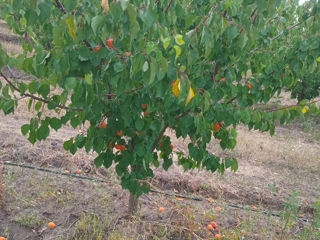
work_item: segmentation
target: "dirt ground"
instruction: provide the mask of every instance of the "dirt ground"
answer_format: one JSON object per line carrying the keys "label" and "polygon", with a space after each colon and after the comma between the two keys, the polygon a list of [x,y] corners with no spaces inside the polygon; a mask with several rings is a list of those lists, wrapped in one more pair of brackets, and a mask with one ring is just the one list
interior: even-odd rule
{"label": "dirt ground", "polygon": [[[0,161],[8,161],[52,169],[63,172],[67,170],[73,173],[80,169],[84,176],[106,179],[109,183],[102,183],[0,164],[0,236],[5,236],[9,240],[48,239],[108,239],[112,240],[139,239],[212,239],[216,233],[221,233],[224,239],[300,239],[300,233],[312,223],[294,220],[288,229],[283,218],[259,213],[263,211],[281,213],[289,198],[294,195],[293,191],[298,192],[299,216],[312,220],[314,216],[312,205],[320,196],[320,144],[319,121],[313,120],[307,123],[296,122],[288,126],[277,126],[275,137],[256,131],[249,131],[243,126],[238,127],[238,146],[232,151],[222,151],[217,141],[212,141],[208,149],[217,155],[236,157],[239,162],[239,169],[236,173],[228,171],[223,175],[214,174],[201,170],[186,172],[175,162],[168,172],[155,168],[155,176],[151,181],[153,189],[203,198],[203,202],[157,194],[143,195],[140,199],[139,214],[130,218],[126,217],[128,194],[121,187],[113,168],[107,170],[95,168],[93,164],[94,154],[88,154],[82,151],[72,155],[63,149],[63,142],[76,135],[82,129],[76,129],[66,126],[57,132],[52,130],[46,141],[32,145],[21,135],[20,126],[28,122],[33,113],[28,111],[26,105],[27,99],[21,99],[16,113],[5,116],[0,112]],[[19,52],[16,37],[6,27],[4,23],[0,21],[0,40],[7,49]],[[167,135],[171,136],[174,147],[174,152],[187,151],[187,140],[175,139],[173,131],[166,131]],[[20,81],[29,81],[32,77],[11,69],[4,69],[5,74]],[[210,232],[205,226],[213,220],[218,223],[218,228]],[[286,95],[274,101],[288,102],[292,101]],[[51,230],[46,226],[52,221],[56,224],[56,228]],[[245,207],[247,210],[231,207],[232,204]],[[163,214],[158,212],[159,207],[165,207]],[[254,205],[259,211],[250,211]]]}

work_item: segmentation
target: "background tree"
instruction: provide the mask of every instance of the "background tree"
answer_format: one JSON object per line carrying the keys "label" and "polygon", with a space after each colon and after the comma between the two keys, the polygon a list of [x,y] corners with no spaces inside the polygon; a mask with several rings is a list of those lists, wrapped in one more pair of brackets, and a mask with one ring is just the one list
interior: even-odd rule
{"label": "background tree", "polygon": [[[297,117],[307,117],[320,111],[315,102],[300,101],[297,105],[271,109],[262,106],[284,89],[291,89],[307,73],[313,75],[319,72],[319,11],[319,1],[310,1],[308,6],[298,6],[298,1],[259,0],[255,1],[229,0],[225,1],[215,0],[180,1],[166,0],[121,0],[117,1],[79,0],[52,1],[48,0],[1,0],[1,16],[15,33],[19,34],[24,52],[16,56],[9,56],[0,49],[0,69],[8,64],[35,76],[32,82],[18,82],[0,73],[4,80],[1,88],[0,108],[7,114],[14,112],[20,96],[30,97],[29,109],[33,108],[39,113],[20,129],[31,143],[47,139],[51,129],[56,131],[69,122],[74,128],[89,124],[86,132],[73,137],[64,143],[64,148],[74,154],[78,149],[83,148],[88,152],[92,150],[98,154],[94,165],[108,168],[114,163],[123,188],[130,191],[129,212],[136,211],[138,196],[149,191],[148,178],[153,176],[153,169],[161,165],[166,170],[173,164],[173,147],[169,137],[164,135],[167,128],[173,129],[177,137],[190,138],[189,154],[178,153],[178,162],[184,169],[203,168],[210,171],[223,173],[227,167],[235,171],[238,167],[237,159],[221,158],[207,151],[206,147],[213,136],[220,141],[220,147],[232,149],[236,146],[236,126],[241,123],[252,129],[274,133],[277,119],[284,124]],[[43,107],[56,112],[57,116],[44,116]],[[309,35],[307,39],[294,31],[301,31]],[[30,42],[23,41],[25,35],[29,36]]]}

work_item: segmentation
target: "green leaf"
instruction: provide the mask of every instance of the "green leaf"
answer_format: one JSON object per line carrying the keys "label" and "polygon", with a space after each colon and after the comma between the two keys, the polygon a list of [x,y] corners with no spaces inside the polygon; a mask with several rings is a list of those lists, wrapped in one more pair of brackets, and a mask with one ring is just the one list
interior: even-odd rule
{"label": "green leaf", "polygon": [[136,130],[140,132],[143,130],[144,125],[144,121],[142,119],[138,118],[137,120],[136,118],[135,124]]}
{"label": "green leaf", "polygon": [[315,60],[318,62],[320,62],[320,57],[319,57]]}
{"label": "green leaf", "polygon": [[54,117],[55,118],[51,118],[49,123],[51,127],[52,128],[56,131],[61,128],[62,124],[61,125],[61,120],[58,119]]}
{"label": "green leaf", "polygon": [[74,77],[68,77],[65,82],[65,89],[68,91],[72,90],[76,87],[77,83],[77,79]]}
{"label": "green leaf", "polygon": [[50,130],[46,124],[42,124],[40,128],[38,129],[37,134],[37,138],[40,140],[44,140],[49,136]]}
{"label": "green leaf", "polygon": [[26,136],[29,131],[30,127],[30,125],[29,124],[25,124],[21,126],[21,132],[23,136]]}
{"label": "green leaf", "polygon": [[124,10],[125,11],[126,10],[129,3],[129,0],[120,0],[120,3],[123,11]]}
{"label": "green leaf", "polygon": [[143,65],[142,70],[144,72],[148,71],[149,67],[149,65],[147,61],[145,61]]}
{"label": "green leaf", "polygon": [[50,92],[50,86],[47,84],[41,84],[40,89],[39,87],[38,93],[40,94],[45,98],[47,97]]}
{"label": "green leaf", "polygon": [[42,102],[37,102],[35,105],[35,110],[38,111],[39,111],[42,106]]}
{"label": "green leaf", "polygon": [[124,69],[124,67],[122,63],[118,62],[116,63],[115,63],[114,67],[114,71],[117,73],[122,72]]}
{"label": "green leaf", "polygon": [[98,27],[99,29],[102,25],[103,27],[103,25],[105,21],[105,17],[103,16],[98,15],[94,17],[93,17],[91,22],[91,26],[95,36],[96,34],[97,36]]}
{"label": "green leaf", "polygon": [[7,53],[1,49],[1,43],[0,45],[0,70],[1,70],[3,66],[7,65],[7,64],[9,60]]}
{"label": "green leaf", "polygon": [[64,142],[63,146],[65,150],[69,150],[71,146],[73,143],[73,138],[69,139],[69,140]]}
{"label": "green leaf", "polygon": [[151,69],[150,67],[150,79],[149,83],[152,84],[155,78],[157,70],[157,60],[155,58],[151,57],[150,58],[151,60],[150,65]]}

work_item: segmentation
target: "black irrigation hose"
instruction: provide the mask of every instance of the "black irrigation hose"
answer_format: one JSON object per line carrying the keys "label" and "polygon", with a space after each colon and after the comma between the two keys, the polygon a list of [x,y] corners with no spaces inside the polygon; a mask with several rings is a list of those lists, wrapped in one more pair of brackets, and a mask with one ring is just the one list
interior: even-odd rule
{"label": "black irrigation hose", "polygon": [[[57,174],[67,176],[69,176],[86,180],[94,181],[99,182],[110,183],[110,181],[105,180],[101,179],[93,178],[80,175],[79,174],[65,173],[58,171],[45,168],[41,168],[39,167],[21,164],[14,163],[6,161],[0,161],[2,163],[5,165],[14,166],[23,168],[32,169],[49,173]],[[178,194],[159,191],[151,189],[150,192],[166,195],[171,196],[198,201],[202,201],[206,200],[204,198],[194,197],[183,195]],[[277,217],[281,217],[280,214],[259,210],[256,210],[242,206],[234,204],[227,204],[229,207],[247,210]],[[298,219],[304,222],[308,222],[311,220],[304,218],[298,217]]]}

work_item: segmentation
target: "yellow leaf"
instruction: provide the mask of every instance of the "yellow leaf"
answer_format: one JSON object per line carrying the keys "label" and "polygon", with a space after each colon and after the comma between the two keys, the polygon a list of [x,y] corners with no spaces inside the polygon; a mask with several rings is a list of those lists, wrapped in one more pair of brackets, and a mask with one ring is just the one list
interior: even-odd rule
{"label": "yellow leaf", "polygon": [[176,35],[175,36],[175,40],[178,45],[183,45],[185,43],[183,39],[182,35],[178,34]]}
{"label": "yellow leaf", "polygon": [[318,62],[320,62],[320,57],[319,57],[315,60]]}
{"label": "yellow leaf", "polygon": [[109,11],[109,2],[108,1],[110,0],[101,0],[100,4],[101,6],[104,10],[106,14],[107,15]]}
{"label": "yellow leaf", "polygon": [[176,52],[176,58],[175,56],[176,60],[181,54],[181,48],[179,46],[175,45],[174,48]]}
{"label": "yellow leaf", "polygon": [[187,106],[191,100],[191,99],[195,97],[194,90],[190,87],[186,102],[185,106],[186,105]]}
{"label": "yellow leaf", "polygon": [[74,16],[72,16],[66,20],[66,24],[67,23],[69,29],[69,33],[73,40],[74,40],[76,36],[75,35],[75,29]]}
{"label": "yellow leaf", "polygon": [[307,107],[303,107],[301,111],[303,111],[301,112],[305,114],[307,111],[308,110]]}
{"label": "yellow leaf", "polygon": [[213,203],[214,201],[214,199],[210,198],[207,199],[209,203]]}
{"label": "yellow leaf", "polygon": [[178,80],[180,79],[176,80],[173,86],[172,91],[173,93],[177,98],[180,94],[180,80]]}

